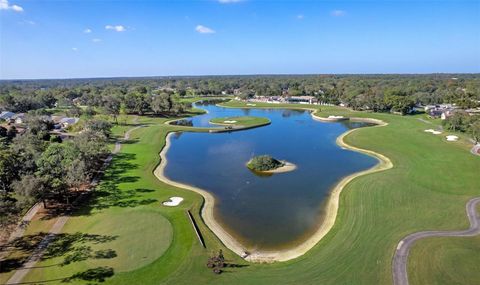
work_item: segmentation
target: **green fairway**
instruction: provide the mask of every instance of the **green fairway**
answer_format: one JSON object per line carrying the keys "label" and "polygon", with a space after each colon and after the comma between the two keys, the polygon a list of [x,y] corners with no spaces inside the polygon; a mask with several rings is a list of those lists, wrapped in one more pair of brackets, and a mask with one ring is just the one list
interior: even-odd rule
{"label": "green fairway", "polygon": [[211,120],[210,119],[210,123],[214,124],[230,126],[245,127],[250,127],[261,126],[266,125],[270,123],[270,120],[267,118],[248,116],[244,116],[240,117],[225,117],[215,118]]}
{"label": "green fairway", "polygon": [[477,284],[480,279],[480,255],[477,253],[480,252],[480,236],[470,238],[429,238],[418,242],[413,248],[409,265],[410,281],[413,284]]}
{"label": "green fairway", "polygon": [[[130,141],[123,145],[121,153],[116,156],[88,206],[83,208],[70,219],[64,229],[65,233],[95,234],[102,237],[115,236],[111,241],[88,241],[74,243],[73,247],[90,246],[93,251],[112,249],[118,256],[111,258],[89,258],[63,266],[59,265],[69,253],[62,252],[37,264],[23,282],[35,282],[64,278],[91,268],[106,266],[114,268],[114,275],[105,282],[109,284],[369,284],[391,284],[391,260],[398,241],[408,234],[423,230],[451,230],[468,228],[468,221],[465,215],[465,203],[469,198],[479,195],[480,184],[478,173],[480,158],[470,154],[464,136],[460,142],[446,142],[443,136],[434,136],[423,131],[432,126],[418,119],[423,116],[401,116],[377,113],[354,112],[344,108],[317,106],[308,106],[320,109],[318,116],[339,115],[381,119],[389,124],[384,127],[358,129],[344,139],[349,144],[383,154],[390,158],[394,165],[393,169],[356,178],[346,186],[341,195],[339,211],[334,227],[314,248],[299,258],[288,262],[271,264],[249,264],[225,248],[203,223],[199,214],[203,199],[196,193],[176,188],[158,181],[152,173],[159,162],[158,154],[164,145],[166,133],[183,128],[162,124],[169,119],[139,117],[137,123],[146,126],[133,132]],[[478,255],[480,248],[480,237],[472,238],[443,238],[422,240],[413,248],[409,261],[410,284],[453,284],[472,284],[472,280],[479,280]],[[219,249],[223,249],[227,260],[240,266],[226,268],[225,274],[215,275],[205,265],[209,256]],[[191,210],[205,240],[206,249],[201,246],[185,213],[187,209]],[[165,207],[160,204],[173,195],[186,198],[178,207]],[[37,231],[47,231],[45,221],[35,221],[31,226]],[[306,107],[299,105],[271,105],[258,103],[255,107]],[[243,102],[229,102],[226,106],[247,107]],[[0,273],[0,284],[12,273]],[[125,127],[114,128],[115,135],[121,135]],[[71,282],[88,283],[77,279]]]}

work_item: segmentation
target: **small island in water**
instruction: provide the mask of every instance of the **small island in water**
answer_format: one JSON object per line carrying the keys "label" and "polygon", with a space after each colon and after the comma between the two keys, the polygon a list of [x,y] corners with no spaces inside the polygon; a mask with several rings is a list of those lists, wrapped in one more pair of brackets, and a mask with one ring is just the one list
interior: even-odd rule
{"label": "small island in water", "polygon": [[286,161],[282,161],[274,158],[268,155],[260,155],[254,157],[247,162],[247,167],[251,170],[256,172],[269,173],[280,173],[292,171],[296,169],[295,165]]}

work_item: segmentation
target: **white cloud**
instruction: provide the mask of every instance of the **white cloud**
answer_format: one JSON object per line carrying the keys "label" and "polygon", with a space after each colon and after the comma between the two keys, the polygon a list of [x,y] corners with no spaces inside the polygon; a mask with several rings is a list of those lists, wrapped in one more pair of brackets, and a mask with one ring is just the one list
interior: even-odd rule
{"label": "white cloud", "polygon": [[97,43],[102,41],[102,40],[98,38],[94,38],[93,40],[92,38],[92,42]]}
{"label": "white cloud", "polygon": [[78,50],[78,48],[74,47],[73,46],[72,51],[77,52]]}
{"label": "white cloud", "polygon": [[16,12],[22,12],[25,10],[22,7],[14,4],[15,5],[10,5],[8,1],[9,0],[0,0],[0,10],[12,10]]}
{"label": "white cloud", "polygon": [[88,34],[89,33],[93,32],[92,31],[90,28],[86,28],[83,32]]}
{"label": "white cloud", "polygon": [[236,3],[244,1],[242,0],[218,0],[219,3],[225,4]]}
{"label": "white cloud", "polygon": [[13,10],[17,12],[22,12],[25,10],[20,6],[16,5],[12,5],[11,8]]}
{"label": "white cloud", "polygon": [[205,34],[212,34],[216,32],[212,29],[202,25],[197,25],[195,29],[198,33]]}
{"label": "white cloud", "polygon": [[122,32],[126,31],[126,28],[122,25],[107,25],[106,24],[105,29],[110,30],[115,30],[117,32]]}
{"label": "white cloud", "polygon": [[304,15],[302,14],[300,14],[295,17],[299,20],[303,20],[304,19]]}
{"label": "white cloud", "polygon": [[346,15],[346,11],[342,10],[333,10],[331,13],[332,16],[339,17],[344,16]]}

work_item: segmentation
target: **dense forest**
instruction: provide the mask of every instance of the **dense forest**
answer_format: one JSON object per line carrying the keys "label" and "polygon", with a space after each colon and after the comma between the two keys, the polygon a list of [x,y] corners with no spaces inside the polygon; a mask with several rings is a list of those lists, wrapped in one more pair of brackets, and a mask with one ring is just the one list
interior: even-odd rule
{"label": "dense forest", "polygon": [[[68,205],[75,191],[87,184],[101,169],[104,159],[109,153],[107,145],[112,124],[118,124],[120,116],[130,114],[158,116],[179,116],[191,107],[178,98],[198,96],[221,96],[234,95],[242,99],[254,96],[315,96],[321,103],[342,104],[354,109],[378,112],[396,112],[404,114],[415,105],[420,106],[430,104],[451,103],[463,109],[480,107],[480,74],[433,74],[429,75],[336,75],[226,76],[87,79],[0,81],[0,112],[26,113],[22,131],[17,130],[14,124],[3,123],[0,128],[0,225],[4,226],[14,221],[24,209],[36,201],[51,201]],[[469,132],[476,141],[480,140],[480,116],[471,116],[459,110],[444,122],[444,126],[455,131]],[[76,134],[63,140],[55,131],[51,116],[59,113],[71,117],[82,118],[81,123],[66,131]]]}
{"label": "dense forest", "polygon": [[95,106],[115,105],[110,98],[114,98],[122,101],[126,112],[136,112],[141,113],[150,110],[162,111],[160,107],[162,99],[156,99],[151,95],[158,95],[175,94],[179,96],[195,96],[236,94],[242,96],[278,96],[286,93],[293,96],[309,95],[317,97],[322,102],[336,104],[343,103],[356,109],[366,108],[376,111],[388,111],[397,105],[412,104],[424,104],[455,103],[463,107],[476,107],[480,98],[480,74],[433,74],[429,75],[325,75],[237,76],[177,77],[125,78],[103,79],[38,80],[26,81],[0,81],[0,109],[21,112],[33,109],[54,107],[55,102],[59,105],[71,105],[77,99],[82,105]]}

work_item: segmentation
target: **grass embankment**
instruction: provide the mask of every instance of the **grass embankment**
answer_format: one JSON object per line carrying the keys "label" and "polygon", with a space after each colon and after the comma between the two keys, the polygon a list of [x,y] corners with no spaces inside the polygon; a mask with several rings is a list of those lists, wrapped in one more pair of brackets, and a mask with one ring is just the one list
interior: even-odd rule
{"label": "grass embankment", "polygon": [[213,124],[228,126],[233,126],[242,128],[245,127],[256,127],[270,124],[270,120],[268,118],[260,117],[246,116],[243,116],[239,117],[225,117],[215,118],[209,121],[212,125]]}
{"label": "grass embankment", "polygon": [[[159,161],[158,154],[163,146],[167,132],[181,128],[163,124],[163,119],[140,118],[138,123],[148,125],[134,132],[131,139],[113,161],[90,207],[85,208],[68,222],[65,231],[117,236],[114,241],[91,245],[96,248],[113,249],[119,256],[115,258],[79,261],[66,266],[52,265],[61,259],[42,261],[23,281],[38,281],[60,278],[100,265],[112,266],[116,274],[105,283],[118,284],[299,284],[391,284],[391,259],[398,241],[409,233],[430,229],[454,230],[469,227],[465,214],[465,204],[468,199],[479,194],[480,184],[476,170],[480,168],[480,160],[468,152],[468,147],[460,143],[446,143],[442,137],[424,133],[427,124],[419,120],[419,116],[404,117],[386,114],[354,112],[341,108],[321,106],[320,116],[337,115],[377,118],[390,124],[384,127],[360,129],[348,135],[344,140],[349,144],[381,153],[389,157],[394,165],[394,169],[357,178],[347,185],[341,194],[339,213],[333,229],[311,250],[299,258],[288,262],[271,264],[249,264],[245,267],[227,268],[228,272],[219,276],[213,274],[204,266],[211,253],[223,247],[205,226],[198,214],[203,200],[198,194],[169,186],[158,181],[151,173]],[[453,279],[458,284],[471,284],[470,280],[480,280],[480,270],[473,270],[478,263],[478,238],[440,238],[421,241],[412,251],[409,269],[412,284],[451,284]],[[199,243],[185,213],[185,209],[191,209],[205,239],[207,249],[203,249]],[[180,196],[186,198],[179,207],[163,207],[159,204],[171,196]],[[227,259],[234,263],[245,264],[241,259],[224,249]],[[131,250],[140,253],[124,261],[119,258]],[[255,107],[297,107],[290,105],[283,106],[259,104]],[[34,223],[30,226],[38,231],[47,229]],[[246,107],[234,101],[231,106]],[[2,272],[0,282],[5,280]],[[162,249],[153,250],[156,245]]]}

